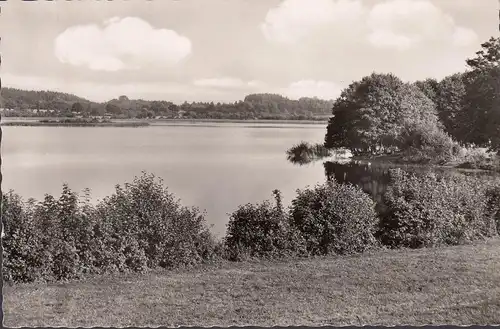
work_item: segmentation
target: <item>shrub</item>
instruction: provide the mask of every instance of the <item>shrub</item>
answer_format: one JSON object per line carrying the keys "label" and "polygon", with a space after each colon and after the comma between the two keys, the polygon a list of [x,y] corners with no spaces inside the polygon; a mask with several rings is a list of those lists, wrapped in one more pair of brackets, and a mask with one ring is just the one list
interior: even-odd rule
{"label": "shrub", "polygon": [[403,152],[405,161],[416,163],[435,164],[444,164],[452,160],[457,151],[457,145],[448,134],[435,125],[417,124],[406,128],[402,134],[401,138],[402,144],[401,148]]}
{"label": "shrub", "polygon": [[[148,267],[173,267],[195,265],[213,256],[215,245],[207,227],[203,216],[198,209],[183,207],[164,186],[161,179],[157,180],[154,175],[144,174],[140,177],[136,177],[131,184],[126,184],[123,188],[117,185],[115,194],[105,199],[99,207],[99,213],[107,223],[107,231],[110,238],[115,240],[114,244],[123,244],[122,239],[137,240],[137,248],[143,251],[146,258]],[[117,267],[130,267],[119,263]]]}
{"label": "shrub", "polygon": [[25,202],[17,195],[11,191],[6,194],[2,193],[2,219],[5,235],[3,238],[3,277],[5,281],[12,281],[23,282],[38,281],[43,274],[39,269],[42,265],[40,258],[40,241],[39,237],[33,229],[33,219],[34,203],[32,200]]}
{"label": "shrub", "polygon": [[326,148],[323,144],[311,144],[303,141],[287,150],[287,158],[289,162],[300,164],[306,164],[315,160],[330,156],[332,152]]}
{"label": "shrub", "polygon": [[497,181],[491,182],[487,186],[487,197],[489,202],[488,205],[488,209],[489,213],[493,215],[496,225],[497,233],[500,234],[500,183],[497,179]]}
{"label": "shrub", "polygon": [[486,148],[470,147],[462,147],[457,157],[457,162],[460,163],[456,166],[459,168],[473,169],[496,170],[500,168],[499,158],[495,153],[489,152]]}
{"label": "shrub", "polygon": [[306,241],[307,251],[314,255],[324,255],[332,253],[341,254],[361,252],[376,245],[374,235],[377,223],[374,201],[358,187],[349,184],[345,185],[332,181],[312,189],[298,190],[298,196],[292,202],[290,214],[292,224],[302,235]]}
{"label": "shrub", "polygon": [[271,258],[295,255],[299,255],[305,251],[301,237],[289,224],[281,203],[281,196],[279,191],[274,190],[276,205],[272,205],[269,201],[265,201],[259,204],[249,204],[241,206],[234,212],[230,216],[226,236],[224,240],[227,256],[229,260],[242,260],[246,258],[261,257]]}
{"label": "shrub", "polygon": [[83,200],[65,184],[61,196],[57,199],[50,195],[46,195],[43,201],[36,204],[33,199],[26,202],[12,192],[2,195],[2,218],[5,234],[3,241],[4,269],[4,279],[21,282],[60,280],[78,278],[87,273],[99,274],[120,271],[130,271],[141,272],[158,266],[167,267],[187,266],[215,259],[220,248],[205,225],[203,217],[196,208],[190,209],[182,206],[153,175],[144,174],[124,187],[117,186],[115,194],[105,199],[95,207],[90,204],[88,190]]}
{"label": "shrub", "polygon": [[408,247],[412,248],[437,246],[442,245],[456,245],[491,236],[496,235],[493,213],[490,208],[486,185],[480,179],[465,176],[439,177],[433,173],[426,173],[419,176],[397,169],[391,171],[391,182],[384,197],[384,202],[388,210],[382,215],[379,235],[383,243],[392,247]]}

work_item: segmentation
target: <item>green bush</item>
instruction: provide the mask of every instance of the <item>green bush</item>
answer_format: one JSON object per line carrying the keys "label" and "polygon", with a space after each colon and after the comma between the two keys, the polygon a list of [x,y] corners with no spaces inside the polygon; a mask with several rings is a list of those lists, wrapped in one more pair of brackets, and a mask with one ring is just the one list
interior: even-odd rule
{"label": "green bush", "polygon": [[79,278],[86,274],[99,274],[126,271],[142,272],[149,268],[189,266],[216,259],[221,249],[205,225],[204,218],[196,208],[187,208],[182,206],[153,175],[144,174],[140,177],[136,177],[133,182],[122,187],[117,186],[115,193],[102,201],[96,206],[90,205],[88,189],[82,199],[65,184],[60,199],[46,194],[43,201],[36,204],[34,200],[24,201],[12,192],[2,195],[2,218],[5,234],[3,241],[4,269],[4,279],[9,281],[24,282],[60,280]]}
{"label": "green bush", "polygon": [[12,281],[27,282],[40,280],[43,273],[37,269],[43,266],[40,259],[40,241],[39,237],[33,229],[33,221],[34,203],[32,200],[25,202],[17,195],[11,191],[5,194],[2,193],[2,219],[5,235],[3,238],[3,277],[5,281]]}
{"label": "green bush", "polygon": [[500,158],[493,152],[489,152],[487,148],[469,147],[461,147],[456,161],[458,162],[457,168],[475,169],[492,170],[500,170]]}
{"label": "green bush", "polygon": [[230,216],[226,236],[224,240],[225,245],[226,257],[230,260],[242,260],[248,258],[274,258],[302,254],[305,250],[303,246],[303,242],[299,234],[291,228],[289,224],[281,202],[280,191],[274,190],[276,205],[272,205],[269,201],[265,201],[259,204],[249,204],[241,206],[234,212]]}
{"label": "green bush", "polygon": [[129,268],[129,264],[135,264],[134,267],[144,268],[146,264],[142,264],[145,259],[148,268],[154,268],[158,266],[168,268],[194,265],[213,258],[215,253],[215,241],[206,226],[204,218],[198,209],[183,207],[163,185],[162,180],[144,173],[141,177],[136,177],[133,182],[122,187],[117,186],[114,194],[102,201],[98,208],[99,216],[105,220],[107,226],[106,231],[114,251],[121,254],[126,253],[131,254],[127,250],[138,250],[133,254],[139,257],[139,251],[144,253],[144,259],[124,260],[115,265],[119,268]]}
{"label": "green bush", "polygon": [[413,248],[446,245],[456,245],[496,235],[494,217],[488,192],[489,187],[481,179],[461,175],[450,177],[438,176],[433,173],[426,173],[418,176],[398,169],[391,171],[391,182],[385,195],[384,200],[387,210],[381,217],[379,236],[383,243],[392,247],[408,247]]}
{"label": "green bush", "polygon": [[330,156],[332,155],[331,151],[326,148],[323,144],[312,144],[303,141],[298,144],[294,146],[287,150],[287,158],[289,162],[300,164],[306,164],[313,161]]}
{"label": "green bush", "polygon": [[493,216],[496,224],[497,234],[500,234],[500,183],[497,179],[497,181],[490,181],[487,186],[488,212]]}
{"label": "green bush", "polygon": [[457,152],[457,145],[448,134],[438,127],[433,125],[421,124],[417,124],[406,128],[403,132],[401,138],[402,143],[401,148],[403,152],[405,161],[414,163],[431,164],[445,164],[453,159]]}
{"label": "green bush", "polygon": [[346,185],[332,181],[312,189],[298,190],[298,195],[292,202],[290,214],[292,224],[301,234],[306,242],[307,250],[311,255],[343,254],[361,252],[377,245],[374,235],[378,221],[373,200],[359,188],[350,184]]}

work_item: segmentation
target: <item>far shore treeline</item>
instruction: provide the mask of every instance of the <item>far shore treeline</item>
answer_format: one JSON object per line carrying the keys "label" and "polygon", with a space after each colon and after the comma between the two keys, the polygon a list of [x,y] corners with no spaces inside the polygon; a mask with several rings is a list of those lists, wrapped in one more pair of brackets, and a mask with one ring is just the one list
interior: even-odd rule
{"label": "far shore treeline", "polygon": [[123,95],[118,98],[102,103],[93,102],[71,94],[49,91],[31,91],[9,88],[2,88],[1,92],[3,109],[2,116],[9,117],[60,117],[71,118],[106,117],[112,119],[144,119],[148,118],[177,119],[215,119],[238,120],[326,120],[330,115],[333,101],[304,97],[297,100],[292,100],[277,94],[251,94],[246,96],[244,100],[231,103],[197,102],[188,102],[178,105],[168,101],[149,101],[140,99],[132,100]]}

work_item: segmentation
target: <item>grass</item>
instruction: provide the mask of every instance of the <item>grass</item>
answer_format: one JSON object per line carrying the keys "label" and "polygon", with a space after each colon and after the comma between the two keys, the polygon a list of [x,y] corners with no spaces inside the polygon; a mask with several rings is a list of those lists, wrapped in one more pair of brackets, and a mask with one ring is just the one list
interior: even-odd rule
{"label": "grass", "polygon": [[207,265],[190,270],[158,271],[145,274],[124,274],[91,278],[84,281],[54,284],[21,284],[4,287],[4,324],[9,327],[30,326],[152,326],[165,325],[216,326],[247,325],[266,326],[281,325],[426,325],[430,324],[483,325],[500,323],[500,239],[495,239],[472,245],[434,249],[376,251],[357,256],[333,257],[275,262],[264,261]]}

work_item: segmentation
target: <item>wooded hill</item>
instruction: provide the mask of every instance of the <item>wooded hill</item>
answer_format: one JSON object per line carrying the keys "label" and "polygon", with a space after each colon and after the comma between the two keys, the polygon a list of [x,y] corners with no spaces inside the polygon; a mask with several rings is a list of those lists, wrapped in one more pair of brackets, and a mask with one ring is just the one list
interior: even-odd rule
{"label": "wooded hill", "polygon": [[331,113],[333,101],[305,97],[295,100],[276,94],[265,93],[261,94],[250,94],[241,101],[230,103],[194,102],[177,105],[169,101],[150,101],[139,99],[130,99],[124,95],[103,103],[93,102],[75,95],[50,91],[30,91],[11,88],[1,88],[2,108],[13,109],[9,111],[4,111],[4,116],[55,116],[71,117],[77,114],[90,115],[103,115],[107,113],[117,118],[136,118],[155,117],[176,118],[239,119],[315,119],[328,117]]}

